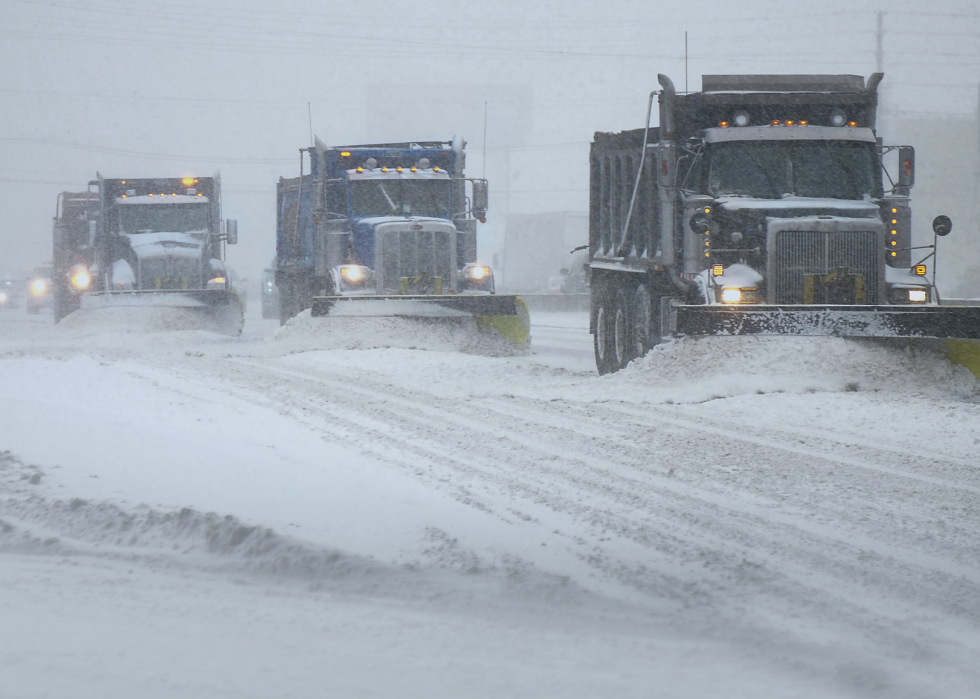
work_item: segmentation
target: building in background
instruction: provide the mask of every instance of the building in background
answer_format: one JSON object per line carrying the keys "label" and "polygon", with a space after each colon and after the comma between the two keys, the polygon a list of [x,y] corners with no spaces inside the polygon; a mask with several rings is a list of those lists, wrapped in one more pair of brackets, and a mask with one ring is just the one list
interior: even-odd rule
{"label": "building in background", "polygon": [[[947,116],[904,118],[899,115],[892,118],[894,142],[914,145],[916,149],[916,179],[912,212],[913,246],[931,245],[933,241],[931,222],[937,214],[946,214],[953,220],[953,233],[938,243],[937,285],[940,293],[949,298],[980,298],[980,192],[980,119],[973,116],[952,117]],[[928,250],[915,250],[913,262],[928,254]],[[930,268],[936,263],[929,259]]]}
{"label": "building in background", "polygon": [[506,220],[504,248],[501,261],[502,286],[513,293],[546,293],[549,289],[549,279],[560,277],[562,269],[569,269],[574,261],[572,252],[574,248],[588,244],[588,212],[559,211],[542,213],[509,215]]}

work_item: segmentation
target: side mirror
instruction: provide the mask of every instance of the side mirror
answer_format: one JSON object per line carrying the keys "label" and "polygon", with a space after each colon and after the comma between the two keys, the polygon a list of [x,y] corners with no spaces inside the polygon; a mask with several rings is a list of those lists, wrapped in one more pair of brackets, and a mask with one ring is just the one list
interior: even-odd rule
{"label": "side mirror", "polygon": [[949,234],[952,228],[952,221],[948,216],[940,215],[935,218],[932,224],[933,230],[937,236],[943,237]]}
{"label": "side mirror", "polygon": [[897,187],[901,189],[909,189],[914,185],[915,163],[915,152],[913,147],[909,146],[902,146],[898,148],[899,162],[899,169]]}
{"label": "side mirror", "polygon": [[237,220],[226,220],[226,239],[227,243],[232,245],[237,244],[238,239],[237,228]]}
{"label": "side mirror", "polygon": [[486,219],[486,213],[488,206],[488,184],[487,180],[472,180],[472,206],[474,217],[484,223]]}
{"label": "side mirror", "polygon": [[692,216],[689,221],[689,225],[692,231],[699,234],[706,234],[710,229],[710,219],[705,213],[697,213]]}

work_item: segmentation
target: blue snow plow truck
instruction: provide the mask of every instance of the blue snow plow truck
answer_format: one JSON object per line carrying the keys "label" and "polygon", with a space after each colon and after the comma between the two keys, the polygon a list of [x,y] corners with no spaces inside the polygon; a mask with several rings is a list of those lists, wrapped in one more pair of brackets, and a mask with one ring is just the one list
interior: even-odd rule
{"label": "blue snow plow truck", "polygon": [[[488,197],[487,180],[464,178],[465,142],[458,137],[449,142],[419,142],[327,147],[317,138],[313,147],[300,149],[300,176],[292,179],[280,178],[277,190],[277,258],[276,281],[279,291],[281,324],[308,308],[312,315],[385,316],[453,319],[504,337],[521,347],[529,343],[529,315],[522,297],[496,294],[492,269],[477,263],[477,221],[485,222]],[[308,159],[310,174],[303,174]]]}

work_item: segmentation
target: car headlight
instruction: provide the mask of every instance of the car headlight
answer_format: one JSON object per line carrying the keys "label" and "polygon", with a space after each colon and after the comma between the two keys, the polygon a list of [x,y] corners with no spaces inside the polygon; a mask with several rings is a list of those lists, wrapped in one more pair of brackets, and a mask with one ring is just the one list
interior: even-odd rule
{"label": "car headlight", "polygon": [[82,291],[88,288],[91,283],[91,276],[88,271],[88,270],[83,267],[76,267],[71,270],[69,279],[72,287],[77,291]]}
{"label": "car headlight", "polygon": [[40,295],[46,291],[47,285],[44,279],[34,279],[31,284],[31,290],[34,295]]}

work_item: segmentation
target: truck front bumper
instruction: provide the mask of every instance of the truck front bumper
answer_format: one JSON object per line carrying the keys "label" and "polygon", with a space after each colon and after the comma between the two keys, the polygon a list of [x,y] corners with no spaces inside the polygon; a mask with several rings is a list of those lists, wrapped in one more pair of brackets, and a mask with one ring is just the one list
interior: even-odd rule
{"label": "truck front bumper", "polygon": [[808,336],[980,339],[980,306],[880,306],[828,305],[751,305],[735,306],[679,305],[668,302],[663,310],[664,335],[684,336],[735,335],[785,335]]}

